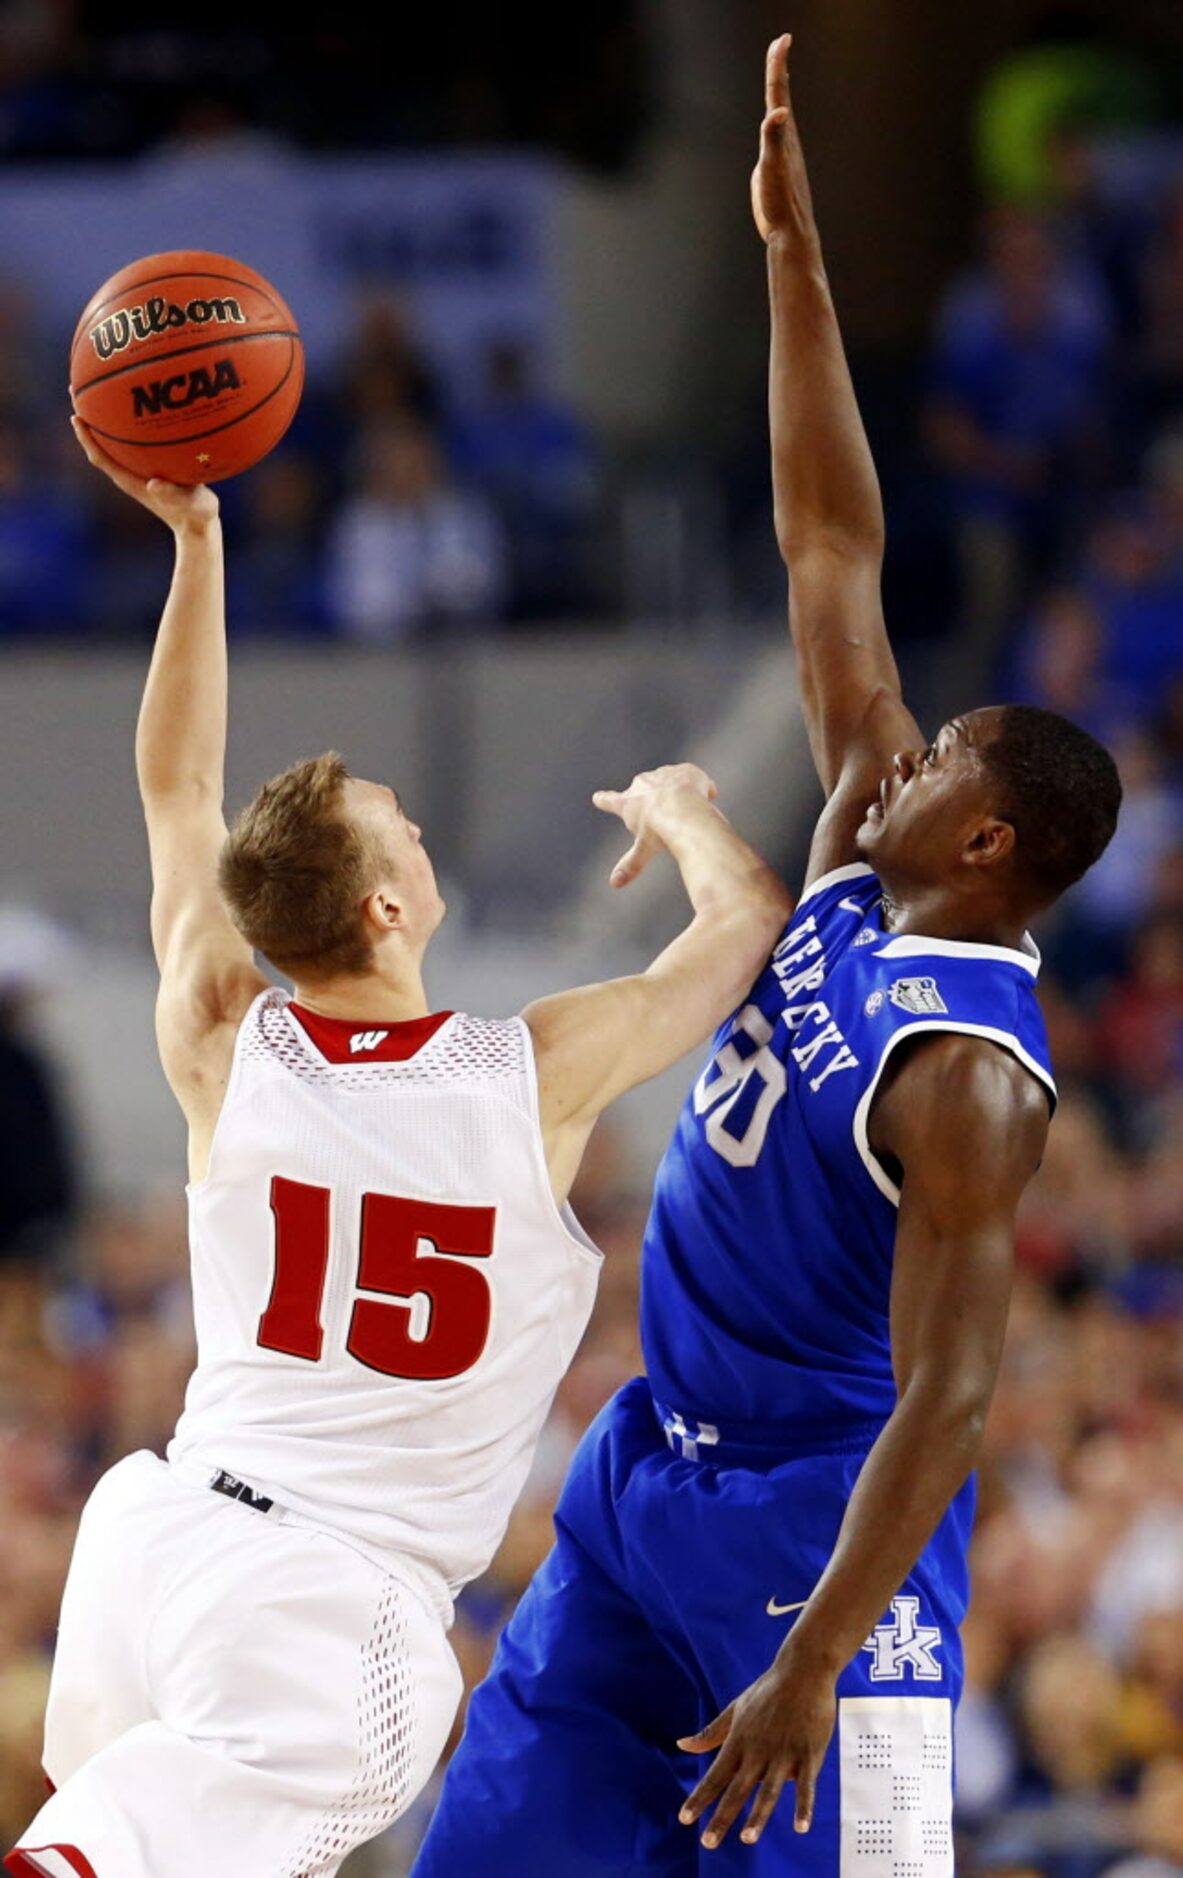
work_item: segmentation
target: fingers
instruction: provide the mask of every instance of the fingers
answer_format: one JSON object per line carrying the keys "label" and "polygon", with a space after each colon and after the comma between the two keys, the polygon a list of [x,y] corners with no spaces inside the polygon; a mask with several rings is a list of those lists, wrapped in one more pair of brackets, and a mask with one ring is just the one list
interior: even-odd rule
{"label": "fingers", "polygon": [[[614,867],[610,875],[610,885],[615,888],[627,886],[643,872],[660,845],[650,835],[638,834],[631,847]],[[631,803],[629,791],[596,790],[592,797],[593,805],[602,812],[624,816]]]}
{"label": "fingers", "polygon": [[702,1843],[705,1848],[714,1849],[720,1844],[738,1817],[749,1795],[759,1779],[759,1770],[741,1766],[729,1782],[702,1837]]}
{"label": "fingers", "polygon": [[678,1739],[677,1747],[691,1753],[709,1752],[723,1744],[730,1730],[735,1704],[731,1703],[705,1728],[694,1734]]}
{"label": "fingers", "polygon": [[796,1777],[796,1793],[794,1830],[799,1833],[808,1832],[812,1823],[819,1763],[816,1759],[810,1759],[799,1766]]}
{"label": "fingers", "polygon": [[739,1774],[741,1765],[741,1751],[737,1746],[724,1744],[705,1775],[681,1807],[678,1818],[682,1824],[692,1825],[707,1808],[714,1804],[729,1787],[733,1779]]}
{"label": "fingers", "polygon": [[71,420],[73,430],[89,462],[108,477],[121,491],[142,501],[144,493],[150,485],[126,471],[109,456],[95,439],[88,426],[75,415]]}
{"label": "fingers", "polygon": [[642,873],[659,850],[660,844],[652,836],[642,835],[637,838],[633,845],[612,870],[609,883],[615,888],[621,888],[628,885]]}
{"label": "fingers", "polygon": [[792,40],[792,34],[784,33],[769,44],[766,60],[765,83],[765,106],[768,113],[788,108],[788,55]]}
{"label": "fingers", "polygon": [[758,1841],[782,1793],[786,1778],[783,1773],[773,1770],[765,1775],[748,1819],[740,1835],[744,1843],[753,1844]]}
{"label": "fingers", "polygon": [[624,792],[600,789],[592,793],[593,806],[606,813],[620,814],[624,800]]}

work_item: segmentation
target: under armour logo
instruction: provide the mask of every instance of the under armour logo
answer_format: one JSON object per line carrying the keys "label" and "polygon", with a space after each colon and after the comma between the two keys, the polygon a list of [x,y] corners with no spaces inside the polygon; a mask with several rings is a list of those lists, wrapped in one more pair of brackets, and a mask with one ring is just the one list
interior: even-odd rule
{"label": "under armour logo", "polygon": [[679,1443],[682,1458],[698,1460],[700,1446],[713,1446],[719,1443],[720,1437],[718,1428],[712,1424],[698,1423],[690,1428],[680,1413],[672,1410],[662,1426],[669,1446],[677,1452]]}
{"label": "under armour logo", "polygon": [[918,1597],[898,1596],[892,1600],[893,1622],[879,1625],[861,1648],[874,1657],[870,1673],[872,1680],[903,1679],[905,1668],[910,1666],[917,1680],[941,1680],[943,1672],[933,1653],[942,1643],[940,1627],[919,1624],[917,1620],[920,1603]]}
{"label": "under armour logo", "polygon": [[349,1046],[351,1053],[356,1054],[376,1049],[390,1034],[388,1030],[368,1030],[355,1033],[350,1037]]}

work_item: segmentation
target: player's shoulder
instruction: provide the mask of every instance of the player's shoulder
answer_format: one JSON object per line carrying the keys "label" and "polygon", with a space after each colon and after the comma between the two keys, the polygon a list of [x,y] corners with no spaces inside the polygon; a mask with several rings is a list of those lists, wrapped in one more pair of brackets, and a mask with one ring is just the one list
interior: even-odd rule
{"label": "player's shoulder", "polygon": [[859,1007],[855,1026],[869,1053],[885,1065],[889,1056],[903,1064],[899,1046],[941,1033],[940,1058],[954,1078],[978,1061],[987,1066],[981,1075],[998,1079],[995,1045],[1037,1083],[1054,1106],[1056,1092],[1047,1033],[1035,990],[1041,961],[1037,949],[1029,939],[1020,948],[915,935],[892,935],[869,947],[859,961],[857,989]]}
{"label": "player's shoulder", "polygon": [[880,934],[866,949],[862,961],[868,977],[867,1016],[885,1007],[899,1018],[981,1017],[1009,1029],[1042,1031],[1042,1020],[1035,992],[1041,962],[1037,947],[1028,939],[1019,947],[929,937],[921,934]]}
{"label": "player's shoulder", "polygon": [[806,884],[797,902],[790,924],[795,924],[803,917],[819,918],[835,908],[863,911],[877,903],[882,894],[881,885],[873,869],[865,862],[853,862],[831,869]]}

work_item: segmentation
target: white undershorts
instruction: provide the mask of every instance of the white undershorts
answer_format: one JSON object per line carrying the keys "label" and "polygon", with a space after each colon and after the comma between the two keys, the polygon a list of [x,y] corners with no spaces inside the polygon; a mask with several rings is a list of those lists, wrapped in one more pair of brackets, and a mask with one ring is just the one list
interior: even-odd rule
{"label": "white undershorts", "polygon": [[438,1761],[458,1706],[463,1682],[440,1616],[415,1589],[338,1539],[183,1480],[155,1455],[138,1452],[102,1478],[84,1510],[64,1597],[46,1724],[45,1769],[56,1790],[5,1863],[25,1878],[328,1878],[352,1849],[381,1832],[414,1799]]}

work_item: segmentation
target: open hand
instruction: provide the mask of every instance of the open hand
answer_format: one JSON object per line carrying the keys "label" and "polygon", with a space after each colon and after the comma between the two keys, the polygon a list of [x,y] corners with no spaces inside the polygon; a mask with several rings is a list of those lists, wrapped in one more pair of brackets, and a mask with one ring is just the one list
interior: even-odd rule
{"label": "open hand", "polygon": [[795,1830],[807,1833],[811,1824],[817,1779],[833,1730],[836,1713],[835,1679],[832,1673],[810,1669],[794,1670],[782,1656],[702,1732],[679,1740],[678,1747],[695,1754],[719,1749],[709,1769],[679,1812],[682,1824],[693,1824],[708,1807],[718,1802],[701,1842],[710,1850],[721,1842],[755,1789],[760,1789],[740,1837],[746,1844],[758,1841],[788,1781],[796,1782]]}
{"label": "open hand", "polygon": [[218,500],[213,490],[203,485],[179,485],[157,478],[145,480],[122,468],[104,451],[87,425],[75,415],[71,420],[73,430],[89,462],[107,476],[116,487],[149,510],[177,533],[203,528],[218,517],[219,510]]}
{"label": "open hand", "polygon": [[761,124],[759,157],[751,178],[751,202],[757,229],[766,244],[775,234],[791,227],[799,228],[812,226],[813,214],[807,175],[790,103],[788,69],[792,34],[784,34],[770,44],[767,54],[765,80],[765,115]]}
{"label": "open hand", "polygon": [[718,794],[716,783],[697,765],[685,762],[639,773],[625,791],[600,790],[593,793],[593,804],[602,811],[618,815],[635,838],[632,846],[614,868],[609,880],[614,887],[623,887],[637,878],[664,844],[660,823],[669,815],[700,812],[703,802],[711,803]]}

